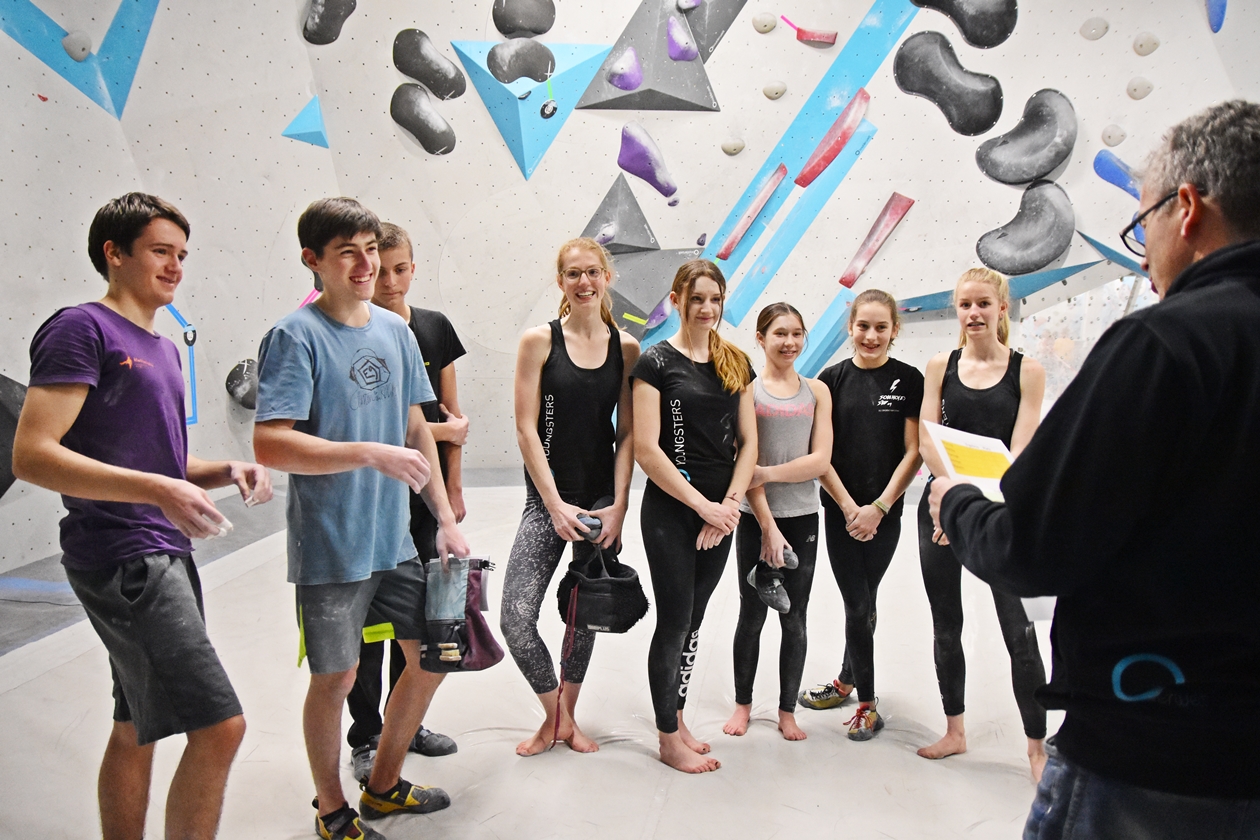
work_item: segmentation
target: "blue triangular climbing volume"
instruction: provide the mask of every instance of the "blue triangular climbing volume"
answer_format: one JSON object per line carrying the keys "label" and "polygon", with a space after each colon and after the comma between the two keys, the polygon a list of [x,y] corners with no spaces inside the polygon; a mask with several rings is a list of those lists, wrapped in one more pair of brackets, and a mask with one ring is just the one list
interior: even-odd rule
{"label": "blue triangular climbing volume", "polygon": [[70,57],[60,42],[69,34],[30,0],[3,0],[0,4],[0,29],[81,92],[117,119],[121,118],[160,0],[122,0],[99,49],[80,62]]}
{"label": "blue triangular climbing volume", "polygon": [[[554,140],[611,48],[605,45],[547,43],[555,58],[555,69],[549,81],[538,82],[526,76],[508,84],[500,83],[488,70],[485,59],[496,41],[453,41],[452,45],[525,178],[529,178]],[[543,105],[550,100],[555,102],[555,113],[547,119],[542,116]]]}
{"label": "blue triangular climbing volume", "polygon": [[315,95],[282,132],[282,136],[325,148],[329,147],[319,99]]}

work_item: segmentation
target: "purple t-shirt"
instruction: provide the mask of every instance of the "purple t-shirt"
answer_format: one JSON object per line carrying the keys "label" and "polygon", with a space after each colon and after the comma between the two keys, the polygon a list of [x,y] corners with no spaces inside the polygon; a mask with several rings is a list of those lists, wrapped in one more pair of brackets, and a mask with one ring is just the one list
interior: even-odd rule
{"label": "purple t-shirt", "polygon": [[[187,440],[184,407],[184,383],[178,350],[172,341],[144,330],[102,304],[93,302],[59,310],[38,329],[32,341],[30,387],[64,384],[90,385],[82,410],[61,441],[68,449],[103,463],[181,479],[186,477]],[[112,568],[134,558],[154,553],[191,553],[191,542],[153,505],[86,500],[62,494],[67,513],[60,523],[64,565],[81,570]]]}

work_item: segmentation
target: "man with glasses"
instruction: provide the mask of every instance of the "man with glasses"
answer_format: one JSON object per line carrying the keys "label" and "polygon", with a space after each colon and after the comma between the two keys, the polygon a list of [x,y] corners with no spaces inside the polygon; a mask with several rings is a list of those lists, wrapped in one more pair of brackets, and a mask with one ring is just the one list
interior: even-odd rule
{"label": "man with glasses", "polygon": [[[1046,707],[1066,710],[1025,829],[1024,838],[1105,838],[1260,837],[1260,425],[1260,105],[1237,100],[1217,105],[1171,128],[1144,168],[1140,213],[1121,238],[1139,256],[1162,303],[1124,318],[1109,328],[1002,481],[1005,504],[990,502],[973,486],[937,479],[931,505],[961,561],[982,579],[1024,596],[1056,595],[1053,679],[1037,696]],[[1134,234],[1138,223],[1144,228],[1144,246]]]}

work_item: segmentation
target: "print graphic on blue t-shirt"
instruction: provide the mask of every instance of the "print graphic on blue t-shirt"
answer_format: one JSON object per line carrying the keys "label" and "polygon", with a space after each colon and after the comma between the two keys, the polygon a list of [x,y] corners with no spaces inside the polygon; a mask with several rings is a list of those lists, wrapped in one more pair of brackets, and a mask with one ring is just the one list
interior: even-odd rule
{"label": "print graphic on blue t-shirt", "polygon": [[357,352],[350,371],[350,379],[365,390],[372,390],[387,383],[390,378],[389,368],[384,359],[375,352],[367,348],[360,348]]}

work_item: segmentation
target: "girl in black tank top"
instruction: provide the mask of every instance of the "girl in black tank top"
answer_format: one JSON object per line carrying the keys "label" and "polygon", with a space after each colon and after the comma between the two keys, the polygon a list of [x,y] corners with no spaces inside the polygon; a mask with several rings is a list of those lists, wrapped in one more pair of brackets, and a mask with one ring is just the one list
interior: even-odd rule
{"label": "girl in black tank top", "polygon": [[544,708],[545,719],[538,732],[518,745],[517,754],[531,756],[546,749],[556,736],[576,751],[591,752],[599,748],[574,723],[574,709],[593,648],[594,632],[577,630],[561,667],[563,685],[536,624],[566,544],[572,543],[575,557],[588,556],[598,549],[582,536],[589,531],[577,518],[588,513],[603,523],[597,545],[615,551],[628,504],[632,459],[632,408],[627,374],[638,358],[638,343],[614,327],[607,292],[613,273],[608,253],[594,240],[583,238],[564,243],[558,255],[556,282],[564,294],[558,320],[526,331],[520,343],[514,387],[517,436],[526,472],[526,505],[506,568],[500,624],[510,652]]}
{"label": "girl in black tank top", "polygon": [[[1045,377],[1041,364],[1009,348],[1009,288],[1004,277],[987,269],[972,269],[962,275],[955,292],[955,305],[962,331],[959,349],[933,357],[927,368],[920,419],[999,439],[1017,456],[1031,437],[1039,420]],[[919,750],[921,757],[940,758],[965,751],[966,742],[963,724],[965,669],[961,638],[962,625],[961,566],[943,533],[933,525],[928,507],[929,493],[924,491],[918,513],[920,562],[933,619],[935,661],[939,686],[948,726],[944,738]],[[1033,776],[1039,780],[1046,758],[1043,742],[1046,734],[1045,710],[1035,701],[1034,692],[1045,684],[1045,670],[1034,629],[1019,597],[992,589],[999,623],[1012,663],[1012,683],[1028,743],[1028,755]],[[932,446],[921,433],[923,459],[933,475],[944,475],[944,468]]]}

